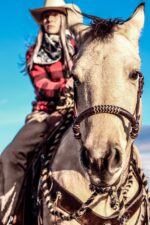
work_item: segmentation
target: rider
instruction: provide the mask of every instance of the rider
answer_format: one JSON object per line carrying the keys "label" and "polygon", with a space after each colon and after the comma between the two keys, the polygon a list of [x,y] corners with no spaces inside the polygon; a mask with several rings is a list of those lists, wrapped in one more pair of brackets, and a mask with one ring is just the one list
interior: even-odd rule
{"label": "rider", "polygon": [[[37,38],[36,46],[31,47],[27,53],[27,66],[28,72],[32,82],[35,89],[36,97],[36,101],[33,102],[33,113],[27,117],[27,122],[35,120],[43,120],[49,114],[60,117],[59,113],[56,110],[57,106],[63,103],[60,100],[60,96],[64,95],[67,87],[71,85],[71,80],[69,76],[69,72],[71,71],[73,63],[72,62],[72,58],[76,51],[76,47],[74,37],[70,30],[68,29],[76,23],[81,22],[81,16],[76,12],[80,10],[74,5],[64,4],[63,0],[48,0],[44,8],[36,9],[31,11],[32,16],[38,24],[40,24],[41,28]],[[73,14],[75,18],[75,22],[72,16]],[[63,5],[59,8],[58,5]],[[74,15],[72,12],[74,9]]]}
{"label": "rider", "polygon": [[64,111],[59,111],[59,106],[67,105],[66,94],[68,87],[72,85],[72,81],[69,75],[73,64],[72,59],[76,51],[76,47],[74,37],[70,29],[75,25],[82,22],[82,16],[79,14],[80,10],[75,4],[67,4],[62,0],[47,0],[44,7],[42,8],[31,10],[31,13],[36,22],[40,25],[40,30],[35,45],[30,48],[27,52],[26,58],[27,60],[27,69],[36,93],[36,100],[33,104],[33,111],[26,119],[26,123],[18,133],[11,143],[7,147],[3,152],[0,159],[0,221],[4,224],[9,224],[8,221],[15,213],[15,209],[16,205],[29,163],[34,154],[46,138],[48,131],[53,129],[55,124],[63,118]]}

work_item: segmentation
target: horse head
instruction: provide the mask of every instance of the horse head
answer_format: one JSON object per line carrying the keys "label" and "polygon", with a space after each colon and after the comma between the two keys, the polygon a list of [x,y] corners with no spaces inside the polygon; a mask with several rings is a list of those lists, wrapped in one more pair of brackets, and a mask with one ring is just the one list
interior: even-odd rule
{"label": "horse head", "polygon": [[[86,26],[79,24],[74,27],[74,31],[78,37],[79,49],[72,72],[75,82],[77,117],[78,121],[76,125],[80,125],[80,129],[82,136],[81,159],[84,167],[88,173],[92,184],[99,186],[110,186],[123,180],[129,164],[131,153],[131,149],[134,139],[131,134],[132,123],[141,123],[139,117],[141,114],[141,102],[139,99],[139,88],[141,92],[140,81],[141,78],[140,65],[139,46],[138,42],[144,23],[144,5],[140,4],[131,17],[127,21],[117,20],[106,20],[94,17],[91,26]],[[123,114],[114,112],[122,108]]]}

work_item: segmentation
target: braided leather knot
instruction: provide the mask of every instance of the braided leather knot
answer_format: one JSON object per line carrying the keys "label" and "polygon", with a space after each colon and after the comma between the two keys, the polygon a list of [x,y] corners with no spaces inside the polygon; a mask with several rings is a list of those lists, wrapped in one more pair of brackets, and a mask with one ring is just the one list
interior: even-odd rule
{"label": "braided leather knot", "polygon": [[73,128],[74,135],[76,139],[81,139],[80,126],[79,124],[76,124]]}
{"label": "braided leather knot", "polygon": [[133,125],[132,130],[130,134],[131,138],[135,139],[137,137],[139,130],[139,123],[137,120],[136,123]]}

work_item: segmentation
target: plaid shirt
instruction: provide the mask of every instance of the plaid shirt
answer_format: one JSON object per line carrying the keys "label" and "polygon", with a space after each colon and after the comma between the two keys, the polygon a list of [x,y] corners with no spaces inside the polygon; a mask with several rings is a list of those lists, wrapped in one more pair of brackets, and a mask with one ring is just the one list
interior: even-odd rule
{"label": "plaid shirt", "polygon": [[[54,111],[57,104],[59,100],[59,97],[61,93],[65,88],[66,79],[65,76],[66,72],[67,72],[64,65],[63,65],[62,61],[58,61],[58,62],[48,65],[42,65],[34,64],[32,70],[28,72],[35,90],[36,97],[36,101],[32,102],[33,107],[33,111],[37,110],[38,111],[44,111],[48,113],[50,113]],[[33,53],[34,47],[31,47],[27,52],[26,57],[26,61],[28,62]],[[75,40],[72,38],[70,41],[74,48],[75,48]]]}

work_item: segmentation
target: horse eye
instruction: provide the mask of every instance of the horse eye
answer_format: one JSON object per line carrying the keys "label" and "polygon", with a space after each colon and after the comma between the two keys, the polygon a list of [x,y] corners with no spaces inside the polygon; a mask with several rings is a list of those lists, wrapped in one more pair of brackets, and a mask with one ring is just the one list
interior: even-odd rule
{"label": "horse eye", "polygon": [[137,79],[139,76],[139,71],[134,71],[129,74],[129,78],[132,80],[137,80]]}

